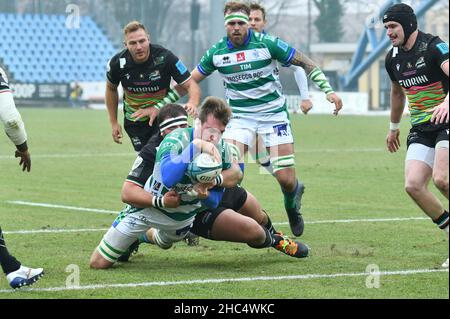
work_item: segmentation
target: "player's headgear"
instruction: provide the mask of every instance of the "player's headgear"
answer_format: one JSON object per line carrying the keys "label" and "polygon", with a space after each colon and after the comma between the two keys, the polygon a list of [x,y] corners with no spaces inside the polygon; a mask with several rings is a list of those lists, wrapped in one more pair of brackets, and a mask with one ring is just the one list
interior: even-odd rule
{"label": "player's headgear", "polygon": [[403,28],[405,37],[403,45],[407,42],[412,33],[416,31],[418,27],[417,18],[415,14],[413,9],[409,6],[403,3],[401,3],[393,6],[388,9],[385,13],[383,17],[383,24],[391,21],[398,22]]}

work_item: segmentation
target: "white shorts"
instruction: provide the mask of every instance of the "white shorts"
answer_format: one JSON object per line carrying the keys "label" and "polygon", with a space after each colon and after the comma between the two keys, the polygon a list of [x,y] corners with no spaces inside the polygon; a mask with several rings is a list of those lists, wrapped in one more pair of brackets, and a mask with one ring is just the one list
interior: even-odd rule
{"label": "white shorts", "polygon": [[130,208],[122,212],[115,221],[112,226],[104,236],[100,244],[97,249],[104,258],[112,262],[116,262],[119,257],[128,249],[130,245],[142,235],[146,233],[149,228],[154,228],[158,230],[159,239],[167,245],[183,240],[186,236],[192,226],[195,216],[183,221],[177,221],[172,219],[155,209],[148,208],[140,210]]}
{"label": "white shorts", "polygon": [[274,114],[256,114],[248,115],[234,114],[223,135],[223,138],[227,140],[233,140],[250,147],[250,148],[256,145],[257,135],[261,136],[264,143],[265,147],[270,147],[287,144],[292,144],[294,141],[288,115],[286,112],[281,112]]}
{"label": "white shorts", "polygon": [[406,162],[413,160],[420,161],[426,163],[429,167],[433,169],[434,165],[436,150],[437,149],[448,149],[449,147],[448,141],[441,141],[436,145],[436,149],[435,148],[431,148],[422,144],[415,143],[410,145],[408,149],[406,158]]}

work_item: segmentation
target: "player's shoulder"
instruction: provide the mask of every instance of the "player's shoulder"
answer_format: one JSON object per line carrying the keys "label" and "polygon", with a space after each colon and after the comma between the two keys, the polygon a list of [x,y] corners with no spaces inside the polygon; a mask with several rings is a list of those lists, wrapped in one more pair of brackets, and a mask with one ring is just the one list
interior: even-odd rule
{"label": "player's shoulder", "polygon": [[123,50],[117,53],[110,59],[109,63],[108,63],[110,68],[113,69],[121,68],[121,65],[124,65],[123,61],[126,61],[128,57],[128,50],[126,49]]}
{"label": "player's shoulder", "polygon": [[139,154],[143,159],[148,161],[153,160],[156,155],[158,149],[163,139],[161,135],[159,134],[155,134],[157,135],[152,136],[145,146],[144,146]]}
{"label": "player's shoulder", "polygon": [[178,128],[172,132],[167,135],[164,139],[164,141],[170,140],[174,141],[178,141],[184,144],[191,141],[193,136],[193,129],[191,128]]}
{"label": "player's shoulder", "polygon": [[228,50],[228,39],[229,38],[225,37],[221,39],[212,46],[211,46],[207,52],[208,55],[221,54],[224,50]]}
{"label": "player's shoulder", "polygon": [[162,46],[162,45],[155,44],[151,44],[151,52],[153,56],[159,56],[164,55],[173,54],[171,50],[167,48]]}
{"label": "player's shoulder", "polygon": [[437,49],[443,54],[448,54],[449,52],[449,50],[448,43],[447,43],[438,36],[437,36],[430,34],[424,34],[426,35],[425,39],[427,40],[428,46],[428,47],[432,49],[436,48]]}

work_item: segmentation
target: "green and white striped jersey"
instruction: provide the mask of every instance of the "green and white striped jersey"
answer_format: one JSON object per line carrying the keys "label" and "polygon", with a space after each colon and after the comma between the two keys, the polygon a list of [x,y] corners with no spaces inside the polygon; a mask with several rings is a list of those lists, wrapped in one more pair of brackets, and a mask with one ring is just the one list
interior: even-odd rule
{"label": "green and white striped jersey", "polygon": [[277,61],[285,65],[290,63],[296,52],[291,46],[279,38],[266,34],[258,33],[250,30],[247,40],[241,47],[235,48],[226,37],[209,49],[203,57],[197,68],[200,73],[207,76],[218,70],[225,83],[226,93],[226,98],[234,113],[278,113],[286,110],[286,99],[283,95],[282,88],[277,69]]}
{"label": "green and white striped jersey", "polygon": [[[156,160],[153,174],[147,182],[144,188],[146,191],[150,192],[155,196],[162,196],[166,193],[171,190],[163,184],[161,165],[162,160],[169,154],[174,158],[178,156],[189,147],[193,140],[194,132],[194,128],[180,128],[167,135],[161,143],[156,156]],[[174,209],[162,208],[153,208],[158,210],[174,220],[181,221],[186,220],[208,208],[203,207],[199,199],[188,194],[194,186],[190,178],[185,174],[180,182],[173,188],[181,197],[181,203],[179,207]],[[231,167],[233,156],[233,151],[229,144],[221,140],[217,146],[222,155],[222,169],[225,170]]]}

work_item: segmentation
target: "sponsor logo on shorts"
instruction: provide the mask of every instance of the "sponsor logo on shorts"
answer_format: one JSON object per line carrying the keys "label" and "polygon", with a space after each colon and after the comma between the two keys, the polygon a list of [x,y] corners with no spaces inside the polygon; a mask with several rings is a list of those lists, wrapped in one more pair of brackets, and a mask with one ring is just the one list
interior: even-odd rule
{"label": "sponsor logo on shorts", "polygon": [[281,125],[274,126],[274,132],[280,137],[286,137],[290,135],[288,131],[288,124],[279,124]]}

